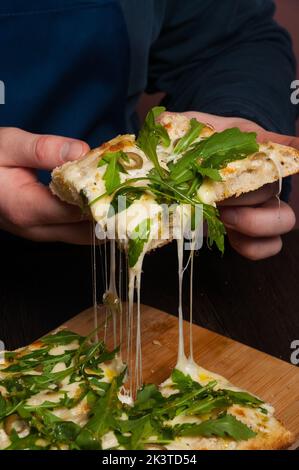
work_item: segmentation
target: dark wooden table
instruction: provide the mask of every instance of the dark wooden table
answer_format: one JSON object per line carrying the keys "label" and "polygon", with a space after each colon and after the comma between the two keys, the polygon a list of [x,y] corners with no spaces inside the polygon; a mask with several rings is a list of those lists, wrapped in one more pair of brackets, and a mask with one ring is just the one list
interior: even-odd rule
{"label": "dark wooden table", "polygon": [[[228,247],[222,259],[218,252],[203,248],[195,258],[194,297],[194,317],[196,323],[288,361],[291,353],[290,343],[299,337],[299,231],[295,231],[285,236],[283,252],[275,257],[261,262],[252,262],[242,258]],[[0,278],[0,338],[5,344],[6,348],[14,348],[30,342],[78,313],[92,304],[90,247],[69,246],[61,244],[38,244],[25,241],[1,241]],[[172,314],[176,314],[178,293],[177,284],[177,262],[175,245],[171,244],[146,257],[142,285],[142,302],[156,307]],[[186,279],[184,300],[186,319],[189,311],[188,290],[188,283]]]}

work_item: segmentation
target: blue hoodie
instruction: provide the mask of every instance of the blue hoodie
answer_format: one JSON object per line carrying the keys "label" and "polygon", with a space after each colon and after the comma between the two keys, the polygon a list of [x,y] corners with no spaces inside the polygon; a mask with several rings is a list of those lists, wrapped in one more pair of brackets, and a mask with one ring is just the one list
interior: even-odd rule
{"label": "blue hoodie", "polygon": [[5,83],[5,104],[0,106],[0,126],[16,126],[32,132],[59,134],[84,139],[93,147],[119,133],[137,131],[138,123],[135,110],[138,99],[145,90],[151,93],[161,91],[166,95],[164,101],[168,109],[177,111],[198,110],[225,116],[233,115],[248,118],[273,131],[294,134],[295,108],[290,101],[290,84],[296,72],[289,35],[273,21],[274,4],[269,0],[47,0],[0,0],[0,79]]}

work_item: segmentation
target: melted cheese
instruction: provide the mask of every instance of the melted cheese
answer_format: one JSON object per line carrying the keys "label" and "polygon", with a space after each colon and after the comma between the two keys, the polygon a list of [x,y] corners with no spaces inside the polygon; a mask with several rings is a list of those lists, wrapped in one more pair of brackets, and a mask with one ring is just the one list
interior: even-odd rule
{"label": "melted cheese", "polygon": [[5,429],[0,428],[0,449],[5,449],[7,447],[11,444],[9,437],[4,430]]}
{"label": "melted cheese", "polygon": [[215,205],[214,201],[216,200],[216,195],[214,182],[211,180],[207,178],[205,178],[202,184],[199,188],[197,192],[197,195],[200,200],[201,201],[206,204]]}
{"label": "melted cheese", "polygon": [[116,447],[118,447],[118,441],[114,433],[115,432],[110,431],[103,436],[101,440],[103,450],[110,449]]}
{"label": "melted cheese", "polygon": [[57,356],[62,355],[67,351],[78,349],[79,345],[79,344],[77,340],[76,340],[68,344],[56,346],[50,349],[48,354],[53,356]]}

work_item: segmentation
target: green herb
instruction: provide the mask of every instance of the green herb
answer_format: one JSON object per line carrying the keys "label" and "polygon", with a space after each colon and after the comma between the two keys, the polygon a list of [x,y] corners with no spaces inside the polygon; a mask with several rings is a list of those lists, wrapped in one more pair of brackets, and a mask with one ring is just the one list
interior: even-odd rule
{"label": "green herb", "polygon": [[140,256],[143,251],[145,243],[148,241],[150,233],[151,227],[151,220],[149,219],[145,219],[137,225],[134,230],[129,241],[128,252],[128,259],[129,267],[134,267],[138,261]]}
{"label": "green herb", "polygon": [[171,397],[165,405],[156,411],[157,414],[168,415],[170,418],[172,414],[178,414],[182,413],[185,409],[189,407],[191,402],[193,405],[193,400],[198,400],[198,398],[204,396],[208,393],[214,388],[217,383],[216,381],[210,381],[206,386],[194,389],[189,392],[181,394],[176,394],[171,396]]}
{"label": "green herb", "polygon": [[[230,162],[243,159],[249,155],[258,151],[259,147],[256,140],[256,134],[243,132],[236,128],[232,128],[219,133],[214,134],[208,138],[197,143],[188,151],[174,164],[170,164],[170,178],[178,182],[187,181],[194,176],[194,171],[200,172],[201,168],[221,169]],[[215,179],[216,173],[213,172],[205,175]],[[201,173],[204,175],[204,169]]]}
{"label": "green herb", "polygon": [[99,163],[99,166],[104,162],[108,161],[106,170],[103,176],[103,180],[105,181],[106,190],[108,195],[112,194],[119,185],[121,181],[120,176],[121,167],[118,163],[118,159],[120,155],[120,152],[116,152],[110,153],[105,154],[106,161],[102,159]]}
{"label": "green herb", "polygon": [[[12,439],[12,443],[4,450],[26,450],[24,449],[33,450],[44,450],[50,447],[49,446],[49,445],[42,446],[37,444],[37,443],[40,438],[39,434],[34,433],[30,434],[27,436],[23,438],[19,438],[17,434],[18,433],[11,433],[14,434],[14,438]],[[11,435],[10,438],[12,437]]]}
{"label": "green herb", "polygon": [[94,450],[102,448],[100,442],[102,436],[114,427],[114,417],[112,411],[117,408],[118,400],[117,393],[118,389],[116,380],[114,379],[105,395],[98,399],[93,409],[93,413],[87,424],[83,427],[76,439],[76,443],[81,449],[88,450]]}
{"label": "green herb", "polygon": [[136,399],[134,405],[134,414],[139,412],[143,412],[147,410],[152,410],[158,406],[160,406],[166,402],[166,400],[158,389],[156,385],[152,384],[146,384],[142,389],[138,391]]}
{"label": "green herb", "polygon": [[45,344],[52,345],[66,345],[71,343],[72,342],[77,340],[80,344],[82,342],[83,338],[79,334],[63,329],[63,330],[56,332],[58,333],[48,335],[44,337],[43,337],[41,341]]}
{"label": "green herb", "polygon": [[129,186],[127,187],[122,187],[116,191],[110,204],[109,210],[107,216],[108,218],[114,216],[122,211],[127,209],[130,205],[141,197],[148,188],[146,187],[137,187]]}
{"label": "green herb", "polygon": [[237,128],[231,128],[220,133],[216,133],[204,141],[203,141],[200,153],[200,158],[204,160],[202,166],[213,168],[222,168],[230,162],[243,159],[259,150],[259,146],[256,140],[257,135],[253,132],[243,132]]}
{"label": "green herb", "polygon": [[192,118],[190,121],[190,128],[186,134],[181,138],[179,140],[175,146],[174,151],[175,155],[183,152],[187,150],[190,146],[199,136],[201,132],[205,125],[196,120],[197,119]]}
{"label": "green herb", "polygon": [[146,117],[144,124],[139,133],[137,144],[141,150],[143,150],[147,157],[151,160],[155,167],[161,178],[165,178],[165,171],[160,165],[158,158],[156,149],[158,144],[162,144],[164,147],[168,147],[170,144],[170,139],[168,134],[165,128],[160,124],[156,122],[156,118],[163,112],[165,111],[165,107],[153,107],[149,112]]}
{"label": "green herb", "polygon": [[240,391],[226,390],[226,389],[222,391],[233,401],[233,403],[249,406],[258,407],[265,402],[252,395],[247,392]]}
{"label": "green herb", "polygon": [[196,436],[211,437],[213,436],[225,438],[225,437],[229,437],[237,441],[247,440],[256,436],[256,433],[254,432],[247,426],[230,414],[227,414],[223,416],[216,419],[211,419],[203,422],[199,424],[186,424],[179,426],[176,430],[177,436]]}
{"label": "green herb", "polygon": [[228,397],[220,396],[216,396],[210,395],[204,399],[197,402],[190,406],[185,412],[186,415],[200,415],[208,413],[212,411],[222,409],[226,409],[230,406],[231,402]]}
{"label": "green herb", "polygon": [[208,232],[207,236],[208,240],[208,246],[211,247],[214,242],[222,254],[224,252],[224,236],[226,232],[224,226],[219,217],[219,212],[217,208],[207,204],[203,204],[203,214],[208,226]]}
{"label": "green herb", "polygon": [[146,415],[140,418],[128,421],[119,421],[120,428],[122,433],[130,433],[130,437],[126,443],[126,448],[130,450],[140,450],[144,448],[144,445],[150,437],[155,435],[156,433],[152,423],[150,415]]}
{"label": "green herb", "polygon": [[197,168],[197,172],[204,177],[207,177],[215,181],[222,181],[222,178],[218,169],[202,167],[203,166],[198,166]]}
{"label": "green herb", "polygon": [[200,384],[197,382],[193,381],[193,380],[190,375],[186,375],[178,369],[175,369],[172,371],[171,378],[175,388],[182,392],[186,392],[191,390],[198,389],[202,388]]}
{"label": "green herb", "polygon": [[53,423],[52,424],[51,434],[53,437],[54,441],[61,443],[64,443],[69,445],[72,441],[75,441],[81,430],[81,427],[75,423],[70,421],[57,421]]}

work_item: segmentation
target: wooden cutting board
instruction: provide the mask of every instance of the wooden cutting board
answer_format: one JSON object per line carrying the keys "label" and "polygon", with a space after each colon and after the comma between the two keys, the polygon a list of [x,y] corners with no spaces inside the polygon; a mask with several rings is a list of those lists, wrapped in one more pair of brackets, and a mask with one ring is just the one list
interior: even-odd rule
{"label": "wooden cutting board", "polygon": [[[194,352],[195,359],[201,366],[224,376],[234,384],[257,395],[274,406],[276,410],[276,415],[296,437],[296,441],[292,448],[299,447],[299,368],[247,346],[193,324]],[[148,306],[142,306],[142,339],[143,373],[144,382],[159,384],[169,376],[176,363],[178,332],[177,318]],[[83,335],[89,334],[94,329],[94,319],[93,308],[83,312],[67,322],[64,326]],[[189,324],[185,322],[185,339],[187,345]],[[111,345],[112,339],[109,333],[112,328],[108,328],[107,343]],[[99,317],[103,319],[103,312],[99,311]]]}

